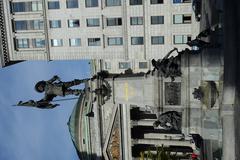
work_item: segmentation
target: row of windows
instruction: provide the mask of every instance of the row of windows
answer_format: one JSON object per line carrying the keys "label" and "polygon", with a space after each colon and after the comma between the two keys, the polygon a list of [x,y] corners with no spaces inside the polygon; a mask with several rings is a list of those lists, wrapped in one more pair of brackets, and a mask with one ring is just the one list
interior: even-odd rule
{"label": "row of windows", "polygon": [[[25,38],[23,39],[18,39],[16,40],[17,48],[41,48],[45,47],[45,40],[43,39],[29,39]],[[174,44],[184,44],[191,40],[191,36],[189,35],[174,35],[173,38]],[[109,46],[114,46],[123,45],[123,38],[121,37],[109,37],[107,40],[108,47]],[[154,45],[159,45],[164,44],[164,36],[152,36],[151,39],[151,44]],[[101,46],[101,38],[88,38],[88,46]],[[142,37],[131,37],[131,45],[143,45],[144,43],[144,38]],[[69,46],[81,46],[81,39],[79,38],[71,38],[73,39],[69,39]],[[51,39],[51,46],[54,47],[58,47],[63,46],[63,40],[61,39]]]}
{"label": "row of windows", "polygon": [[[38,11],[42,11],[42,2],[36,1],[32,1],[34,2],[10,2],[12,7],[11,6],[12,13],[19,12],[29,12]],[[66,7],[69,8],[79,8],[79,0],[66,0]],[[54,0],[56,1],[49,1],[48,4],[48,9],[60,9],[60,4],[59,0]],[[121,6],[121,0],[105,0],[106,7],[107,6]],[[97,7],[99,6],[98,1],[99,0],[85,0],[85,6],[88,7]],[[129,0],[130,5],[141,5],[143,4],[143,0]],[[191,0],[173,0],[173,2],[174,4],[179,3],[191,3]],[[162,4],[164,3],[163,0],[150,0],[150,4]]]}
{"label": "row of windows", "polygon": [[[191,15],[183,14],[185,15],[174,15],[173,18],[173,24],[184,24],[191,23]],[[122,18],[118,18],[120,17],[116,18],[106,18],[107,26],[118,26],[122,25]],[[86,19],[87,28],[88,27],[99,27],[100,25],[100,19],[98,18],[88,18],[90,19]],[[164,16],[151,16],[151,24],[154,25],[160,24],[164,24]],[[130,17],[130,25],[143,25],[143,17]],[[78,19],[71,19],[73,20],[68,20],[68,27],[71,28],[76,27],[80,27],[80,20]],[[50,28],[61,28],[61,20],[52,20],[48,23],[50,23]]]}
{"label": "row of windows", "polygon": [[[131,63],[129,62],[119,62],[118,64],[118,68],[121,69],[126,69],[131,68]],[[148,67],[148,62],[139,62],[138,64],[138,68],[141,69],[147,69]],[[111,63],[112,62],[105,62],[104,66],[105,64],[105,69],[110,70],[112,68]]]}
{"label": "row of windows", "polygon": [[[108,46],[114,46],[123,45],[123,38],[121,37],[110,37],[112,38],[108,38],[107,41]],[[164,44],[164,37],[162,36],[152,36],[151,39],[151,44],[153,45],[157,45]],[[88,38],[88,46],[101,46],[101,39],[99,38]],[[131,37],[131,45],[142,45],[144,44],[144,40],[143,37]],[[72,46],[81,46],[81,40],[80,38],[76,38],[74,39],[69,39],[69,45]],[[61,39],[52,39],[51,42],[51,46],[54,47],[59,46],[63,46],[63,40]]]}
{"label": "row of windows", "polygon": [[[186,24],[191,23],[191,15],[183,14],[185,15],[179,14],[181,15],[174,15],[173,18],[173,24]],[[118,26],[122,25],[122,18],[106,18],[107,26]],[[88,27],[96,27],[100,26],[100,22],[99,18],[88,18],[90,19],[86,19],[87,28]],[[151,24],[154,25],[160,24],[164,24],[164,16],[151,16]],[[143,17],[130,17],[130,25],[143,25]],[[69,28],[76,27],[80,27],[80,20],[78,19],[71,19],[73,20],[68,20],[68,26]],[[52,20],[48,23],[50,23],[50,28],[61,28],[61,20]]]}
{"label": "row of windows", "polygon": [[[185,44],[189,41],[191,41],[191,35],[174,35],[173,38],[173,43],[176,44]],[[108,47],[109,46],[114,46],[123,45],[123,38],[121,37],[109,37],[107,40]],[[160,45],[164,44],[164,36],[152,36],[151,39],[151,44],[154,45]],[[101,38],[88,38],[88,46],[101,46]],[[142,37],[131,37],[131,45],[143,45],[144,43],[144,38]],[[69,45],[72,46],[81,46],[81,39],[79,38],[75,38],[73,39],[69,39]],[[59,46],[63,46],[63,40],[61,39],[55,39],[51,40],[51,45],[54,47]]]}
{"label": "row of windows", "polygon": [[[129,62],[119,62],[118,67],[120,69],[127,69],[131,68],[131,63]],[[147,69],[148,67],[148,63],[146,62],[139,62],[138,64],[138,68],[141,69]],[[111,64],[109,64],[105,63],[105,67],[109,67],[107,68],[104,69],[111,69]],[[107,65],[109,66],[106,66]]]}
{"label": "row of windows", "polygon": [[16,46],[18,49],[21,48],[44,48],[45,46],[45,39],[38,38],[32,39],[22,38],[24,39],[17,39],[15,40],[16,44]]}
{"label": "row of windows", "polygon": [[[66,7],[69,8],[78,8],[79,6],[78,0],[66,0]],[[105,2],[106,6],[121,6],[121,0],[106,0]],[[48,9],[60,9],[60,6],[59,1],[52,1],[48,2]],[[88,7],[98,7],[98,0],[85,0],[85,6]],[[141,5],[143,4],[143,0],[129,0],[129,4],[132,5]],[[173,0],[173,3],[191,3],[191,0]],[[163,4],[163,0],[150,0],[150,4]]]}
{"label": "row of windows", "polygon": [[[173,38],[173,43],[176,44],[185,44],[189,41],[191,41],[191,35],[174,35]],[[107,40],[108,47],[109,46],[114,46],[123,45],[123,38],[121,37],[109,37]],[[151,39],[151,44],[154,45],[160,45],[164,44],[164,36],[152,36]],[[101,38],[88,38],[88,46],[101,46]],[[144,38],[142,37],[131,37],[131,45],[143,45],[144,43]],[[73,39],[69,39],[69,45],[72,46],[81,46],[81,39],[79,38],[75,38]],[[52,39],[51,42],[51,46],[54,47],[59,46],[63,46],[63,40],[61,39]]]}
{"label": "row of windows", "polygon": [[14,21],[14,29],[15,31],[22,30],[42,30],[44,29],[44,25],[43,20],[21,20],[19,21]]}
{"label": "row of windows", "polygon": [[[106,18],[107,26],[121,26],[122,24],[122,18]],[[88,27],[98,27],[100,26],[100,22],[99,18],[88,18],[90,19],[86,19],[87,28]],[[164,17],[162,16],[151,16],[151,24],[164,24]],[[130,20],[130,24],[133,25],[142,25],[143,23],[143,17],[131,17]],[[69,28],[80,27],[80,20],[78,19],[71,19],[73,20],[68,20],[68,26]],[[50,28],[61,28],[61,20],[50,20],[49,22]]]}
{"label": "row of windows", "polygon": [[11,12],[13,13],[18,12],[31,12],[38,11],[42,11],[43,7],[42,9],[42,2],[36,1],[32,2],[13,2],[15,3],[9,2],[13,4],[10,4],[11,8]]}
{"label": "row of windows", "polygon": [[[28,20],[30,21],[25,20],[21,20],[19,21],[14,21],[14,27],[15,31],[22,30],[42,30],[44,27],[43,20]],[[191,15],[173,15],[173,23],[176,24],[184,24],[191,23]],[[99,27],[100,25],[100,19],[98,18],[88,18],[90,19],[86,19],[87,28],[88,27]],[[107,26],[117,26],[122,25],[122,18],[107,18]],[[164,16],[151,16],[151,24],[153,25],[160,24],[164,24]],[[133,25],[143,25],[143,17],[130,17],[130,24]],[[80,20],[78,19],[70,19],[72,20],[68,20],[68,26],[69,28],[80,27]],[[61,20],[50,20],[49,22],[50,28],[61,28]]]}

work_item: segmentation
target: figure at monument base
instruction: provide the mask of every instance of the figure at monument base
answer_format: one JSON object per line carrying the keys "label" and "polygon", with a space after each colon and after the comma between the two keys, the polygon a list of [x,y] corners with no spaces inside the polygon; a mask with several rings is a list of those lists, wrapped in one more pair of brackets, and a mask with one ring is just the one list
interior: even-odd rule
{"label": "figure at monument base", "polygon": [[159,116],[157,121],[154,122],[153,127],[155,128],[159,126],[159,125],[165,129],[166,130],[173,130],[180,131],[181,129],[181,114],[179,112],[175,111],[169,111],[164,113],[163,113]]}

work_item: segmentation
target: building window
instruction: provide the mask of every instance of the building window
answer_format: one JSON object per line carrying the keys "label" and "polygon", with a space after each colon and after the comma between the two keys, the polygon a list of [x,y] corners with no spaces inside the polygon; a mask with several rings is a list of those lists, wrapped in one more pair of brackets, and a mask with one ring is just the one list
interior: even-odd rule
{"label": "building window", "polygon": [[123,45],[123,41],[122,37],[110,37],[112,38],[108,38],[108,44],[109,46],[118,45]]}
{"label": "building window", "polygon": [[45,46],[45,39],[35,38],[37,39],[33,39],[32,42],[32,44],[34,48],[44,48]]}
{"label": "building window", "polygon": [[51,39],[51,45],[52,47],[56,47],[63,46],[63,40],[61,39]]}
{"label": "building window", "polygon": [[13,13],[18,12],[27,12],[38,11],[42,11],[42,2],[38,2],[36,1],[34,2],[13,2],[12,5],[12,11]]}
{"label": "building window", "polygon": [[85,0],[86,7],[98,7],[98,0]]}
{"label": "building window", "polygon": [[34,20],[30,21],[30,29],[36,30],[40,30],[44,29],[44,24],[42,20]]}
{"label": "building window", "polygon": [[121,6],[121,0],[106,0],[106,6]]}
{"label": "building window", "polygon": [[175,35],[173,36],[174,44],[185,44],[189,41],[191,41],[191,35]]}
{"label": "building window", "polygon": [[191,23],[191,15],[173,15],[173,24],[187,24]]}
{"label": "building window", "polygon": [[127,69],[131,68],[131,63],[129,62],[119,62],[119,69]]}
{"label": "building window", "polygon": [[107,26],[117,26],[122,25],[122,18],[107,18]]}
{"label": "building window", "polygon": [[143,25],[143,17],[130,17],[130,24],[133,25]]}
{"label": "building window", "polygon": [[69,8],[78,8],[78,0],[67,0],[66,3],[66,7]]}
{"label": "building window", "polygon": [[50,20],[49,22],[50,28],[61,28],[61,20]]}
{"label": "building window", "polygon": [[144,69],[148,68],[148,63],[146,62],[139,62],[139,69]]}
{"label": "building window", "polygon": [[164,44],[164,36],[152,36],[151,39],[151,44],[156,45],[160,44]]}
{"label": "building window", "polygon": [[14,2],[16,3],[12,3],[12,7],[13,13],[18,12],[25,12],[29,10],[31,10],[26,7],[26,2]]}
{"label": "building window", "polygon": [[101,45],[101,41],[100,38],[88,38],[88,46],[100,46]]}
{"label": "building window", "polygon": [[29,48],[29,39],[23,38],[25,39],[17,39],[17,48]]}
{"label": "building window", "polygon": [[100,26],[100,23],[99,18],[90,18],[86,20],[87,22],[87,27],[96,27]]}
{"label": "building window", "polygon": [[173,0],[173,3],[191,3],[191,0]]}
{"label": "building window", "polygon": [[164,16],[151,16],[151,24],[155,25],[156,24],[164,24]]}
{"label": "building window", "polygon": [[150,3],[153,4],[163,4],[163,0],[150,0]]}
{"label": "building window", "polygon": [[142,0],[130,0],[130,5],[142,5]]}
{"label": "building window", "polygon": [[72,46],[81,46],[81,39],[79,38],[71,38],[73,39],[69,39],[69,45]]}
{"label": "building window", "polygon": [[73,19],[75,20],[68,20],[68,27],[70,28],[79,27],[80,25],[80,21],[77,19]]}
{"label": "building window", "polygon": [[60,9],[60,6],[59,1],[49,1],[48,4],[48,9]]}
{"label": "building window", "polygon": [[15,21],[15,31],[22,30],[27,30],[28,28],[27,21]]}
{"label": "building window", "polygon": [[106,70],[110,70],[111,68],[111,62],[105,62],[105,68]]}
{"label": "building window", "polygon": [[143,37],[131,37],[131,44],[134,45],[143,45],[144,43]]}
{"label": "building window", "polygon": [[32,11],[42,11],[42,2],[38,2],[34,1],[36,2],[31,2],[32,7]]}
{"label": "building window", "polygon": [[22,30],[42,30],[44,28],[43,21],[41,20],[32,20],[28,21],[15,21],[15,31]]}

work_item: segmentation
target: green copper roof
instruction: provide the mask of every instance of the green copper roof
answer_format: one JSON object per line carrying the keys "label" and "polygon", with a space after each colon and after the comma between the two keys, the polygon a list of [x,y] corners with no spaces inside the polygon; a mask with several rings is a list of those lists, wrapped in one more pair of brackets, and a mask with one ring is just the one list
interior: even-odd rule
{"label": "green copper roof", "polygon": [[81,105],[84,98],[84,95],[81,95],[79,98],[77,103],[76,103],[72,113],[69,119],[68,124],[69,130],[71,137],[71,138],[78,153],[78,155],[80,150],[79,135],[79,131],[81,126],[80,126],[81,124],[79,122],[81,116],[80,114],[81,106],[83,105]]}

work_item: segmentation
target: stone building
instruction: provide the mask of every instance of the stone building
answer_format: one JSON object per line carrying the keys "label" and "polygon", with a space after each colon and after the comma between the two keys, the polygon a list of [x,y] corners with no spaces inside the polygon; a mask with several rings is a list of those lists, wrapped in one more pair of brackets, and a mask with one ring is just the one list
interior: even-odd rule
{"label": "stone building", "polygon": [[[223,67],[218,54],[209,55],[205,53],[200,54],[184,54],[181,58],[181,76],[177,77],[173,81],[168,77],[163,77],[156,71],[152,74],[139,73],[111,74],[103,79],[101,78],[90,81],[86,86],[87,90],[86,94],[81,96],[70,118],[69,123],[70,132],[81,159],[103,159],[125,159],[129,160],[134,159],[139,159],[141,155],[151,153],[156,155],[157,149],[163,145],[165,149],[184,159],[189,158],[193,153],[198,155],[202,159],[208,159],[221,158],[222,138],[222,134],[221,117],[219,113],[219,107],[221,103]],[[181,125],[180,130],[166,130],[162,127],[153,127],[154,123],[162,113],[166,113],[168,111],[178,111],[181,115]],[[196,99],[193,93],[195,88],[203,87],[204,98]],[[201,142],[193,140],[194,135],[200,135],[204,141]],[[100,88],[106,88],[104,91],[95,91]],[[208,85],[213,83],[215,87]]]}
{"label": "stone building", "polygon": [[[149,66],[144,63],[153,58],[161,58],[167,51],[176,46],[184,48],[187,41],[195,37],[199,30],[199,23],[195,21],[190,0],[129,0],[125,1],[119,0],[83,0],[85,1],[76,0],[1,0],[1,44],[3,48],[1,51],[1,59],[6,60],[2,57],[8,57],[8,61],[31,60],[60,60],[93,59],[119,59],[122,61],[135,60],[140,63],[143,68]],[[124,68],[129,64],[123,64],[119,67]]]}

